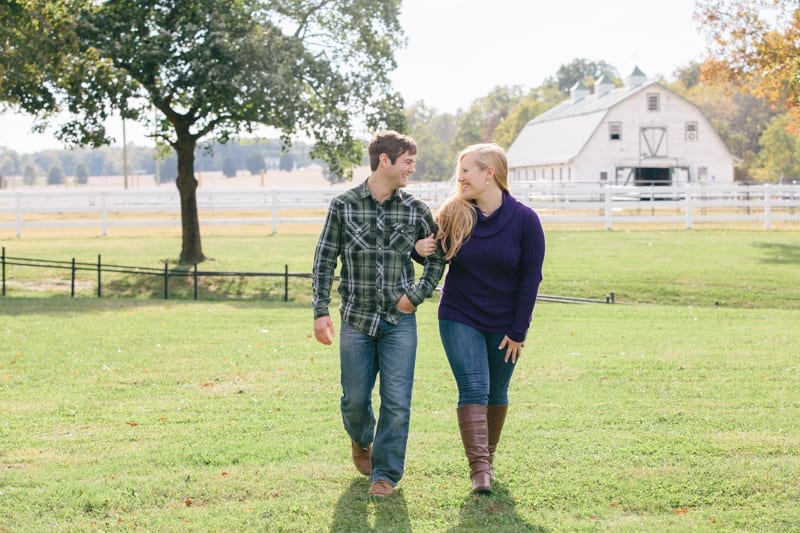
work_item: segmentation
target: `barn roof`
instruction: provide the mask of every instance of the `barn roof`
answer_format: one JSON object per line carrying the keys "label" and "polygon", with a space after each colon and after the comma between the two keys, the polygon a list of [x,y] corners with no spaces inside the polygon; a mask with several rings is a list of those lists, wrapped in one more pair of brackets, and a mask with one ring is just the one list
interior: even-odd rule
{"label": "barn roof", "polygon": [[512,144],[507,153],[510,167],[559,164],[570,160],[579,154],[603,120],[610,108],[658,82],[650,80],[636,85],[617,88],[601,94],[596,93],[565,101],[529,121]]}

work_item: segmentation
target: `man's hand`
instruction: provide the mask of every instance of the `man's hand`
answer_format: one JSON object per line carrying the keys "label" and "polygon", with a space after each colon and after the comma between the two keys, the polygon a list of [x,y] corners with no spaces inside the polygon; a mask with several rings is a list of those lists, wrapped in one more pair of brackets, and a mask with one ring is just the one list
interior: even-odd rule
{"label": "man's hand", "polygon": [[414,312],[416,308],[407,296],[408,295],[403,294],[398,300],[396,304],[396,308],[402,313],[406,314],[410,314]]}
{"label": "man's hand", "polygon": [[315,338],[321,343],[325,345],[332,345],[332,340],[335,336],[335,330],[331,319],[329,315],[325,316],[322,316],[314,320],[314,330]]}

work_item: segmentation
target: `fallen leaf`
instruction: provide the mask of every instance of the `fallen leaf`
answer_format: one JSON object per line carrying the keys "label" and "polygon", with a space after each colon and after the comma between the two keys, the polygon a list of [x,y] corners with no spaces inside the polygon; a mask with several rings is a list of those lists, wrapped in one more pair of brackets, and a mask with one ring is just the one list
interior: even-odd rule
{"label": "fallen leaf", "polygon": [[684,507],[682,507],[680,508],[671,509],[673,513],[679,515],[684,514],[688,514],[688,508]]}
{"label": "fallen leaf", "polygon": [[137,422],[129,421],[125,423],[131,427],[137,427],[139,424]]}
{"label": "fallen leaf", "polygon": [[192,504],[192,500],[189,498],[188,498],[183,501],[185,502],[183,502],[186,507],[190,507]]}

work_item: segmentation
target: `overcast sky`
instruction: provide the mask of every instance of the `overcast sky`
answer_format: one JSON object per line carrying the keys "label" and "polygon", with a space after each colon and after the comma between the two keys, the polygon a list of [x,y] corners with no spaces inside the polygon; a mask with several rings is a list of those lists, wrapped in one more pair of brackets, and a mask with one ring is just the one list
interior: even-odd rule
{"label": "overcast sky", "polygon": [[[443,113],[468,108],[473,101],[501,85],[539,86],[545,78],[554,76],[560,66],[578,58],[606,62],[616,67],[623,79],[638,65],[648,76],[662,75],[670,81],[676,68],[704,58],[705,42],[693,20],[694,0],[574,0],[553,2],[549,0],[403,0],[401,20],[408,42],[407,47],[396,53],[398,67],[392,75],[393,83],[409,104],[421,101]],[[30,119],[6,114],[0,118],[0,144],[22,153],[62,146],[52,136],[30,134]],[[152,144],[135,125],[127,123],[128,140],[143,145]],[[109,127],[121,145],[121,125],[116,121]]]}

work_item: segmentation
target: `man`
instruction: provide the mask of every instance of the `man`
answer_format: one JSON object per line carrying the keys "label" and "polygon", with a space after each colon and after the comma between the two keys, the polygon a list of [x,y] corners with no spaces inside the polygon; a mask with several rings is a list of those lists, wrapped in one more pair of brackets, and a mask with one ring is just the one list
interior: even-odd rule
{"label": "man", "polygon": [[[417,241],[435,233],[435,224],[428,206],[401,190],[415,170],[417,148],[413,139],[393,131],[376,133],[369,145],[371,174],[365,182],[332,199],[315,253],[313,271],[314,335],[324,345],[331,345],[335,330],[329,313],[330,295],[337,259],[341,260],[339,293],[341,324],[340,328],[341,410],[345,430],[350,435],[353,460],[359,472],[370,477],[369,495],[383,497],[391,495],[403,475],[417,343],[415,310],[434,290],[443,273],[444,263],[440,253],[435,253],[426,259],[419,283],[415,284],[411,253]],[[377,375],[380,379],[380,410],[376,429],[371,397]]]}

